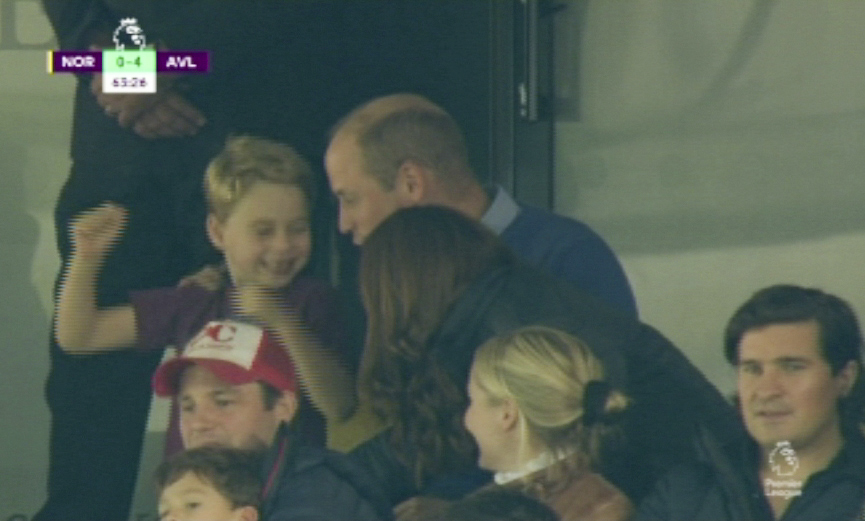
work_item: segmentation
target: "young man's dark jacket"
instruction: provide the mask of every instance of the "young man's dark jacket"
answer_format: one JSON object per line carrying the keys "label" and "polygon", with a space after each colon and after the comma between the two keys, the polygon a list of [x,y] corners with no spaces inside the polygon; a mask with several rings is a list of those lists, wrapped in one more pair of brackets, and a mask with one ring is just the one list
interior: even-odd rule
{"label": "young man's dark jacket", "polygon": [[269,521],[389,521],[393,519],[391,508],[383,493],[369,477],[346,456],[336,452],[297,443],[297,438],[284,423],[264,460],[264,485],[262,495],[261,519]]}
{"label": "young man's dark jacket", "polygon": [[[679,467],[664,477],[640,506],[634,521],[774,521],[775,519],[758,475],[759,456],[757,446],[748,436],[722,447],[710,434],[703,433],[698,443],[699,461]],[[865,514],[865,442],[860,431],[853,429],[846,432],[844,447],[827,468],[811,476],[803,485],[801,496],[794,496],[779,521],[850,521],[862,519]]]}
{"label": "young man's dark jacket", "polygon": [[[672,343],[654,329],[622,314],[573,286],[550,277],[531,267],[518,265],[494,270],[475,280],[453,305],[431,343],[440,367],[447,372],[459,388],[465,389],[475,349],[492,336],[527,325],[546,325],[567,331],[582,339],[604,363],[608,379],[632,398],[633,402],[623,424],[628,441],[626,453],[601,471],[605,476],[634,499],[640,498],[663,473],[678,464],[695,457],[692,441],[696,425],[705,425],[725,440],[735,439],[741,431],[734,409]],[[351,456],[375,474],[395,504],[418,492],[412,485],[411,474],[395,457],[385,432],[357,448]],[[444,476],[421,493],[447,489],[450,497],[470,491],[468,482],[462,483],[453,476]]]}

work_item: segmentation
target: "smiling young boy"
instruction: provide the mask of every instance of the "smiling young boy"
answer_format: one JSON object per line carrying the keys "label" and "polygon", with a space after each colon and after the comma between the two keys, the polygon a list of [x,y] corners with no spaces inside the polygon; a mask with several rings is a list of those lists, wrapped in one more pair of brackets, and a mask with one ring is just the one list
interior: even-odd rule
{"label": "smiling young boy", "polygon": [[[69,353],[107,352],[128,348],[160,349],[170,345],[182,348],[213,319],[232,318],[268,329],[292,358],[308,402],[301,401],[298,423],[309,441],[324,445],[324,417],[341,420],[354,406],[354,383],[345,363],[348,346],[334,292],[326,284],[299,275],[308,262],[311,250],[310,210],[315,199],[314,180],[308,163],[288,146],[258,138],[242,137],[229,139],[224,150],[209,164],[204,182],[210,211],[206,225],[210,242],[223,253],[232,284],[223,290],[211,291],[194,285],[132,292],[129,304],[107,308],[96,307],[95,288],[101,266],[113,247],[122,237],[127,211],[109,202],[80,215],[71,226],[73,253],[61,285],[56,310],[56,342]],[[171,415],[166,452],[170,453],[180,448],[176,414]]]}

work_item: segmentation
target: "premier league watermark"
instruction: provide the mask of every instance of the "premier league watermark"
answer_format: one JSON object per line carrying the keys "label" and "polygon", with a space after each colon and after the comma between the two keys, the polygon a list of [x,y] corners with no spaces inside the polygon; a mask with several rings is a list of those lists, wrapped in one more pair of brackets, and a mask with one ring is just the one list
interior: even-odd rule
{"label": "premier league watermark", "polygon": [[788,499],[802,494],[802,482],[791,478],[795,473],[799,466],[799,461],[789,441],[778,441],[776,446],[769,454],[769,463],[771,471],[777,479],[769,478],[764,479],[763,483],[766,497],[779,496]]}

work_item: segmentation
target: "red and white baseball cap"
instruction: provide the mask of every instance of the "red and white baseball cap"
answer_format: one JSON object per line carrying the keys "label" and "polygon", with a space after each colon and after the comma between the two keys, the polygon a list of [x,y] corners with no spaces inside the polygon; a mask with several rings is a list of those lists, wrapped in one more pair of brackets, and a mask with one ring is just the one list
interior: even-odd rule
{"label": "red and white baseball cap", "polygon": [[179,390],[179,380],[183,370],[193,364],[202,365],[222,380],[233,385],[240,385],[257,381],[263,381],[280,390],[295,391],[297,386],[294,365],[285,350],[262,328],[255,325],[228,320],[221,320],[208,323],[185,347],[179,356],[160,365],[154,374],[152,381],[153,390],[159,396],[175,396]]}

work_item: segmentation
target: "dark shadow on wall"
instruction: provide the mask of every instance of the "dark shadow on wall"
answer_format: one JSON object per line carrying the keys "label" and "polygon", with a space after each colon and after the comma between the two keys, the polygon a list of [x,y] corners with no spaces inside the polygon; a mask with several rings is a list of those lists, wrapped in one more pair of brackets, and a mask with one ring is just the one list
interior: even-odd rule
{"label": "dark shadow on wall", "polygon": [[3,131],[0,135],[0,165],[3,179],[0,191],[0,272],[3,282],[3,296],[0,300],[0,355],[3,376],[0,380],[0,422],[4,427],[0,447],[0,519],[15,519],[22,512],[34,512],[43,493],[48,435],[48,419],[43,390],[46,369],[48,364],[47,347],[49,320],[41,305],[37,289],[32,282],[31,272],[38,239],[38,222],[27,213],[24,174],[26,159],[24,148],[17,144]]}

